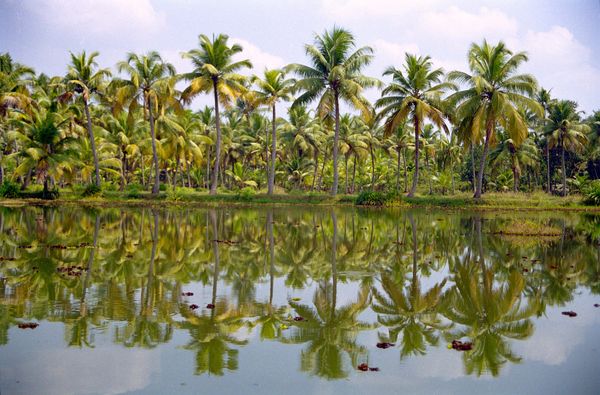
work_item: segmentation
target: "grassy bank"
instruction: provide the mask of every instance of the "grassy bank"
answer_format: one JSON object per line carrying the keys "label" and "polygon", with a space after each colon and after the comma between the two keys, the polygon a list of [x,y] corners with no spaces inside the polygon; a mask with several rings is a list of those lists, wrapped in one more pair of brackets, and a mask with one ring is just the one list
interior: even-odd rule
{"label": "grassy bank", "polygon": [[[180,206],[200,206],[240,205],[244,206],[265,204],[276,205],[339,206],[351,206],[355,204],[357,195],[340,195],[333,197],[324,193],[281,193],[270,196],[260,193],[248,195],[232,193],[220,193],[212,196],[205,192],[190,190],[181,190],[162,192],[157,196],[142,192],[133,197],[124,192],[106,191],[92,197],[82,197],[80,193],[68,190],[61,190],[59,199],[53,200],[29,199],[25,198],[9,199],[0,199],[0,205],[7,206],[38,205],[50,206],[68,204],[91,206],[163,206],[167,205]],[[470,194],[463,193],[450,196],[430,195],[421,195],[411,198],[403,196],[389,197],[384,206],[395,207],[435,207],[449,209],[506,210],[565,210],[600,211],[600,207],[582,205],[582,197],[578,195],[564,197],[550,196],[542,192],[530,193],[489,193],[479,200],[474,200]]]}

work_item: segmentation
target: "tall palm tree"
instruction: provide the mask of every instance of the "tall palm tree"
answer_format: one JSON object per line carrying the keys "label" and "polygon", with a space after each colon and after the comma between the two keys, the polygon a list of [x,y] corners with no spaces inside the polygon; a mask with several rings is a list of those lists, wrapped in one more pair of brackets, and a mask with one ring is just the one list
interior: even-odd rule
{"label": "tall palm tree", "polygon": [[229,46],[227,42],[229,37],[223,33],[211,39],[205,35],[199,35],[199,47],[182,54],[183,58],[189,58],[195,69],[183,75],[184,79],[190,81],[190,85],[183,92],[184,100],[190,100],[200,93],[213,91],[214,99],[216,138],[215,161],[211,179],[210,194],[216,194],[219,170],[219,163],[221,155],[221,129],[219,107],[219,102],[227,107],[245,89],[244,85],[245,77],[235,72],[245,68],[253,68],[249,60],[234,61],[233,57],[244,49],[238,44]]}
{"label": "tall palm tree", "polygon": [[333,29],[315,37],[314,45],[306,45],[305,50],[310,59],[311,66],[296,64],[289,65],[288,69],[296,73],[300,78],[296,85],[297,89],[304,92],[294,101],[293,106],[304,105],[318,99],[318,115],[322,118],[333,111],[335,120],[335,127],[333,147],[333,168],[334,174],[331,195],[337,195],[339,174],[338,169],[338,147],[340,120],[340,110],[339,103],[341,99],[362,112],[366,112],[370,109],[367,100],[362,94],[364,88],[380,86],[380,82],[376,79],[361,75],[361,69],[371,62],[373,51],[371,47],[362,47],[351,53],[355,46],[354,36],[348,31],[342,28],[334,27]]}
{"label": "tall palm tree", "polygon": [[[540,123],[543,129],[546,121],[546,117],[550,105],[552,100],[550,92],[552,90],[547,90],[543,88],[540,88],[536,95],[536,100],[542,107],[543,112]],[[549,145],[547,140],[545,149],[547,164],[547,193],[550,194],[551,192],[551,180],[550,157],[550,150]]]}
{"label": "tall palm tree", "polygon": [[9,53],[0,54],[0,117],[4,117],[10,108],[22,108],[31,102],[26,86],[34,75],[34,70],[28,67],[13,61]]}
{"label": "tall palm tree", "polygon": [[117,111],[124,105],[125,101],[129,100],[129,114],[133,115],[135,110],[141,101],[148,113],[152,144],[153,159],[155,171],[155,181],[151,192],[155,195],[159,193],[160,175],[156,144],[155,121],[155,114],[158,110],[158,91],[166,85],[172,85],[172,81],[175,77],[176,72],[173,65],[163,60],[158,52],[152,51],[144,55],[132,53],[128,53],[126,61],[119,62],[117,66],[119,72],[126,72],[129,76],[129,80],[121,80],[117,81],[119,88],[117,92],[117,100],[115,108]]}
{"label": "tall palm tree", "polygon": [[442,82],[443,72],[442,68],[432,69],[433,65],[429,56],[417,56],[406,53],[404,71],[390,66],[383,74],[392,76],[393,80],[382,92],[382,97],[376,102],[375,107],[380,110],[378,118],[386,118],[384,129],[384,136],[387,137],[396,131],[397,127],[410,117],[413,124],[415,140],[415,152],[413,180],[411,189],[408,194],[409,198],[415,195],[419,174],[419,141],[422,125],[426,119],[448,132],[444,119],[444,114],[442,108],[441,96],[446,90],[455,88],[453,84],[446,82]]}
{"label": "tall palm tree", "polygon": [[449,79],[467,85],[466,89],[456,92],[448,98],[449,102],[457,106],[456,113],[459,124],[458,131],[463,141],[471,143],[483,140],[484,146],[478,176],[474,198],[480,198],[482,193],[483,175],[490,145],[494,140],[498,124],[506,130],[516,146],[520,145],[526,138],[528,133],[528,126],[519,109],[529,110],[538,115],[542,116],[542,108],[533,98],[537,89],[537,83],[534,77],[528,74],[516,74],[519,66],[528,59],[526,53],[522,52],[514,54],[500,41],[495,47],[484,40],[481,45],[473,43],[470,48],[468,55],[469,66],[471,74],[460,71],[453,71],[448,74]]}
{"label": "tall palm tree", "polygon": [[92,94],[97,93],[104,83],[106,78],[110,77],[112,73],[107,69],[97,69],[97,63],[95,59],[99,54],[96,50],[88,55],[84,51],[77,55],[70,53],[71,61],[66,78],[69,84],[73,85],[75,93],[80,94],[83,102],[86,119],[86,125],[91,148],[94,162],[95,178],[95,185],[100,187],[100,178],[98,158],[94,134],[92,128],[92,122],[89,109],[89,103]]}
{"label": "tall palm tree", "polygon": [[566,196],[566,178],[565,151],[574,152],[581,152],[585,149],[585,144],[588,140],[586,134],[591,130],[589,126],[581,122],[580,117],[576,109],[577,104],[571,101],[565,100],[561,100],[551,105],[546,125],[544,130],[549,139],[549,144],[551,148],[557,146],[561,148],[562,186],[562,196]]}
{"label": "tall palm tree", "polygon": [[275,69],[273,70],[265,70],[263,79],[256,77],[254,80],[258,88],[258,97],[263,103],[271,107],[272,113],[272,132],[271,145],[272,143],[270,169],[268,172],[268,194],[273,195],[275,172],[276,148],[276,105],[279,100],[289,101],[292,100],[292,91],[293,87],[296,82],[294,79],[286,79],[283,71]]}

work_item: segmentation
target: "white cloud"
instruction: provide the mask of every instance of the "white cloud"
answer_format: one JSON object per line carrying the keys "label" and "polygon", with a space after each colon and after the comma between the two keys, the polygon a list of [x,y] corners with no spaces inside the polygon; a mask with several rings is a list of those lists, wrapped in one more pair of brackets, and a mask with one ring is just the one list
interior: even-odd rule
{"label": "white cloud", "polygon": [[456,6],[452,6],[447,9],[436,11],[425,12],[419,20],[420,34],[425,34],[443,40],[445,44],[451,43],[457,41],[464,47],[466,53],[466,46],[473,41],[479,41],[485,38],[492,41],[514,36],[518,30],[518,24],[516,19],[510,17],[500,10],[483,7],[475,13],[463,10]]}
{"label": "white cloud", "polygon": [[397,17],[409,15],[428,9],[437,2],[434,0],[423,0],[419,1],[403,0],[372,0],[368,1],[362,0],[323,0],[321,3],[321,11],[327,15],[334,18],[339,21],[343,21],[358,20],[366,16],[373,17]]}
{"label": "white cloud", "polygon": [[589,99],[580,100],[580,104],[587,109],[597,107],[597,103],[590,99],[598,97],[597,88],[600,84],[600,69],[591,63],[591,50],[577,40],[568,28],[560,26],[554,26],[546,31],[528,31],[523,38],[515,38],[506,42],[516,50],[524,50],[528,52],[529,60],[523,67],[523,69],[536,75],[541,85],[547,88],[551,88],[554,97],[573,99],[577,100],[582,97]]}
{"label": "white cloud", "polygon": [[286,65],[286,63],[283,58],[264,51],[254,44],[244,39],[238,38],[231,38],[231,42],[239,44],[243,47],[243,51],[237,55],[236,60],[249,59],[253,65],[253,72],[256,74],[260,74],[266,68],[271,69],[276,68],[280,68]]}
{"label": "white cloud", "polygon": [[149,0],[43,0],[35,2],[23,2],[27,7],[40,18],[55,27],[61,27],[73,34],[118,35],[143,35],[149,32],[155,32],[166,26],[165,15],[156,11]]}
{"label": "white cloud", "polygon": [[417,55],[421,53],[420,49],[418,44],[414,43],[398,43],[387,41],[383,39],[376,39],[373,45],[374,49],[376,52],[376,56],[380,56],[390,60],[392,62],[389,64],[398,64],[403,63],[405,57],[405,53],[415,54]]}

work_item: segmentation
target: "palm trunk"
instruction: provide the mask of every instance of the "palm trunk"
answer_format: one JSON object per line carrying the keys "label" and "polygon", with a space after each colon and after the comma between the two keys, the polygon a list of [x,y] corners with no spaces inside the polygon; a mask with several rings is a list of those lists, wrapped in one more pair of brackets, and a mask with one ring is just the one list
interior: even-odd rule
{"label": "palm trunk", "polygon": [[149,96],[147,99],[147,104],[149,113],[149,117],[151,136],[152,143],[153,159],[155,171],[155,180],[154,184],[152,188],[152,194],[156,195],[159,193],[160,175],[156,144],[155,131],[154,118],[152,110],[152,104],[151,99]]}
{"label": "palm trunk", "polygon": [[275,172],[276,150],[276,107],[273,103],[272,110],[272,142],[271,146],[272,146],[270,170],[269,174],[268,185],[268,195],[273,195]]}
{"label": "palm trunk", "polygon": [[321,170],[321,172],[318,183],[318,190],[321,190],[322,188],[322,182],[324,175],[324,168],[326,164],[327,161],[326,156],[326,152],[325,150]]}
{"label": "palm trunk", "polygon": [[562,197],[566,196],[566,190],[567,192],[566,185],[566,176],[565,155],[565,150],[564,145],[562,139],[561,140],[561,156],[562,176],[562,185],[563,183],[562,190]]}
{"label": "palm trunk", "polygon": [[513,192],[515,192],[516,193],[518,191],[519,175],[515,166],[512,167],[513,175]]}
{"label": "palm trunk", "polygon": [[413,176],[413,180],[411,189],[407,196],[409,197],[413,197],[416,191],[417,186],[418,182],[419,172],[419,136],[420,132],[419,127],[419,118],[415,115],[413,121],[414,121],[415,137],[415,167]]}
{"label": "palm trunk", "polygon": [[345,155],[345,194],[348,194],[348,155]]}
{"label": "palm trunk", "polygon": [[551,185],[551,179],[550,160],[550,153],[549,144],[547,140],[546,144],[546,148],[547,168],[547,193],[551,195],[552,190]]}
{"label": "palm trunk", "polygon": [[339,104],[339,94],[337,90],[334,91],[335,107],[335,127],[333,149],[333,169],[334,173],[333,176],[333,183],[331,191],[331,195],[335,196],[337,194],[338,186],[338,177],[339,177],[337,165],[338,165],[338,152],[339,130],[340,113]]}
{"label": "palm trunk", "polygon": [[84,109],[86,117],[87,123],[87,129],[91,148],[93,156],[95,171],[95,185],[99,187],[100,186],[100,182],[99,165],[98,158],[96,150],[94,134],[93,134],[91,118],[88,103],[85,98],[83,99],[84,105]]}
{"label": "palm trunk", "polygon": [[403,150],[403,155],[404,175],[404,191],[402,192],[406,193],[408,189],[408,179],[407,160],[407,152],[406,154],[407,149],[405,147]]}
{"label": "palm trunk", "polygon": [[314,161],[314,167],[313,180],[311,188],[311,192],[313,192],[316,184],[316,180],[318,175],[318,152],[319,151],[315,150]]}
{"label": "palm trunk", "polygon": [[488,122],[485,139],[484,148],[481,159],[478,177],[478,181],[476,185],[476,190],[474,196],[477,199],[481,198],[482,192],[483,177],[485,168],[485,165],[489,148],[489,140],[491,136],[492,132],[493,124],[490,122]]}
{"label": "palm trunk", "polygon": [[371,190],[375,190],[375,157],[374,153],[373,148],[371,145],[370,147],[371,163],[372,167],[371,184]]}
{"label": "palm trunk", "polygon": [[395,188],[397,193],[399,193],[399,189],[400,171],[401,159],[400,148],[398,148],[397,151],[397,167],[396,182],[396,186]]}
{"label": "palm trunk", "polygon": [[353,161],[352,179],[351,192],[354,193],[355,191],[355,182],[356,170],[357,158],[358,157],[354,156]]}
{"label": "palm trunk", "polygon": [[474,150],[473,143],[471,143],[470,146],[471,163],[472,177],[472,185],[473,191],[475,194],[476,190],[476,176],[475,163]]}
{"label": "palm trunk", "polygon": [[217,191],[218,178],[219,172],[219,165],[221,150],[221,131],[220,124],[219,107],[217,85],[217,80],[213,78],[214,107],[215,105],[215,121],[217,136],[216,143],[215,158],[215,162],[212,175],[210,190],[210,195],[215,195]]}

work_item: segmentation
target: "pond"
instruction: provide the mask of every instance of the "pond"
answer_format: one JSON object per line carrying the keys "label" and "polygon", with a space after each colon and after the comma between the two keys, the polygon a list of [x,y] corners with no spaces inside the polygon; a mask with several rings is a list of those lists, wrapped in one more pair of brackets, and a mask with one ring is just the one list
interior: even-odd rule
{"label": "pond", "polygon": [[[24,207],[0,209],[0,390],[1,394],[236,393],[452,394],[461,393],[536,394],[595,394],[600,390],[600,216],[576,213],[497,213],[421,210],[362,210],[351,208],[241,208],[105,209]],[[525,221],[560,231],[550,236],[508,236],[505,230]]]}

